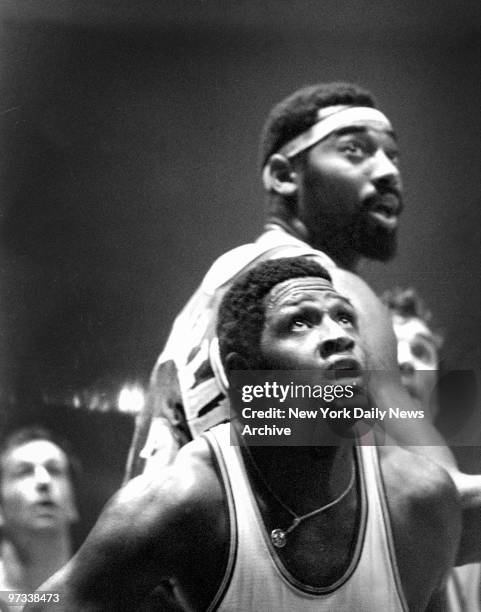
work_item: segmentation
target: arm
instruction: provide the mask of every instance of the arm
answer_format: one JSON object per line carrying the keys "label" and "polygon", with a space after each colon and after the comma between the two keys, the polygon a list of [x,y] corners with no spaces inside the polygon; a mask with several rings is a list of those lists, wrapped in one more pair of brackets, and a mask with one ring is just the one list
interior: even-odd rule
{"label": "arm", "polygon": [[226,560],[228,538],[223,538],[228,531],[227,515],[223,510],[223,492],[211,463],[210,453],[205,441],[201,439],[182,449],[171,467],[165,470],[163,478],[156,482],[144,476],[131,480],[109,503],[82,547],[67,565],[38,589],[61,593],[61,611],[72,612],[88,610],[135,610],[162,582],[173,580],[183,598],[196,608],[207,607],[217,588]]}
{"label": "arm", "polygon": [[458,494],[454,485],[447,472],[435,464],[401,448],[393,447],[379,448],[382,473],[393,534],[398,567],[405,596],[410,610],[416,611],[425,609],[429,601],[432,609],[435,602],[439,603],[443,598],[444,589],[446,578],[453,565],[459,541],[461,528],[461,513]]}
{"label": "arm", "polygon": [[481,562],[481,475],[470,475],[460,473],[455,481],[461,496],[463,510],[462,521],[462,534],[456,561],[456,565],[463,565],[467,563],[477,562]]}
{"label": "arm", "polygon": [[[155,535],[167,537],[162,528],[155,534],[149,518],[142,515],[142,506],[153,497],[149,484],[141,477],[132,481],[109,502],[84,544],[68,564],[41,586],[39,590],[57,592],[61,594],[61,605],[58,609],[65,611],[123,609],[135,609],[135,603],[143,600],[155,587],[173,560],[162,557],[162,549],[156,550]],[[45,608],[37,606],[34,610],[42,610]],[[160,512],[159,520],[164,513]]]}

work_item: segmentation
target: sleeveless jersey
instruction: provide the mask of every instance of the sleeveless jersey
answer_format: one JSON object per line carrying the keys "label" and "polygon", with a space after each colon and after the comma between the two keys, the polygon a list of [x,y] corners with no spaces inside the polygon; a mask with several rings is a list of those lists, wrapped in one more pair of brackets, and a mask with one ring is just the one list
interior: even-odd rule
{"label": "sleeveless jersey", "polygon": [[357,542],[348,569],[340,579],[328,587],[314,587],[302,584],[288,572],[276,554],[267,533],[245,471],[238,446],[230,446],[229,424],[223,424],[204,434],[209,441],[218,462],[228,497],[231,531],[231,540],[229,560],[221,587],[209,608],[209,612],[216,610],[224,612],[254,611],[271,612],[398,612],[407,611],[398,571],[386,500],[381,478],[377,449],[373,446],[356,447],[356,454],[361,494],[361,517]]}

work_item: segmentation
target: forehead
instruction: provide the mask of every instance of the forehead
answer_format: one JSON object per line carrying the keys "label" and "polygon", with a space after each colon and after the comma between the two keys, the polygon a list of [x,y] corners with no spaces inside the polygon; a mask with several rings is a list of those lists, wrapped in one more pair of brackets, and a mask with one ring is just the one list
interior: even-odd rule
{"label": "forehead", "polygon": [[413,339],[423,339],[435,345],[433,334],[429,327],[423,321],[417,317],[405,317],[395,314],[392,317],[393,326],[396,337],[398,341],[404,340],[409,341]]}
{"label": "forehead", "polygon": [[267,315],[286,307],[297,306],[305,302],[314,302],[324,305],[328,302],[334,300],[349,301],[335,292],[330,282],[324,279],[315,277],[304,277],[300,278],[289,279],[274,286],[265,298],[266,310]]}
{"label": "forehead", "polygon": [[8,450],[4,455],[3,460],[4,467],[14,466],[20,463],[37,464],[44,464],[53,461],[66,466],[68,462],[65,453],[53,442],[46,440],[32,440]]}

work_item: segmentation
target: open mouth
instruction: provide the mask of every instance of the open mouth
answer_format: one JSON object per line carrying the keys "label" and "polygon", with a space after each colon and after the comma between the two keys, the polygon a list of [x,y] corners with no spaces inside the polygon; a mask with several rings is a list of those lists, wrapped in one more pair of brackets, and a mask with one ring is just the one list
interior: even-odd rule
{"label": "open mouth", "polygon": [[401,211],[401,205],[399,197],[394,192],[387,192],[378,195],[369,202],[368,209],[368,213],[382,225],[389,229],[394,229],[397,225],[399,215]]}
{"label": "open mouth", "polygon": [[348,377],[356,378],[362,375],[361,368],[361,364],[357,359],[350,357],[339,357],[331,360],[327,367],[327,370],[335,373],[337,379],[339,377],[345,378]]}

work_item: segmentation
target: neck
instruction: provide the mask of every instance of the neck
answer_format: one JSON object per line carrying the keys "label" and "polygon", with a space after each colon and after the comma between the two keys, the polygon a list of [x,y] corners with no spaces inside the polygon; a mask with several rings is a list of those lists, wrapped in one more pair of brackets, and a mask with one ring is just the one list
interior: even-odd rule
{"label": "neck", "polygon": [[340,240],[339,234],[331,237],[326,233],[321,236],[316,236],[310,232],[302,221],[293,215],[280,214],[279,210],[275,213],[268,214],[267,222],[283,228],[287,232],[297,238],[307,243],[313,248],[321,251],[327,254],[340,267],[350,271],[355,271],[360,261],[360,256],[352,250],[352,241],[344,241]]}
{"label": "neck", "polygon": [[49,577],[66,564],[72,554],[70,537],[66,530],[55,532],[28,532],[11,534],[7,532],[0,545],[0,554],[3,564],[4,581],[10,589],[18,589],[32,591],[39,587]]}
{"label": "neck", "polygon": [[[307,447],[256,447],[242,448],[247,471],[254,480],[258,480],[256,472],[260,472],[263,478],[277,495],[287,504],[299,512],[306,512],[330,502],[342,493],[348,485],[352,475],[353,463],[353,448],[350,443],[343,446]],[[263,484],[257,481],[256,488],[262,488]]]}
{"label": "neck", "polygon": [[352,250],[352,239],[347,240],[343,240],[341,235],[338,233],[337,235],[329,236],[328,234],[317,237],[312,236],[308,243],[318,250],[322,251],[331,257],[339,267],[350,271],[355,272],[359,264],[361,258],[358,254]]}

